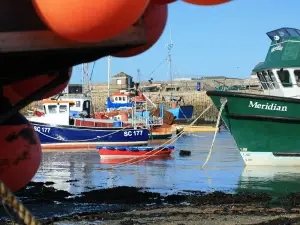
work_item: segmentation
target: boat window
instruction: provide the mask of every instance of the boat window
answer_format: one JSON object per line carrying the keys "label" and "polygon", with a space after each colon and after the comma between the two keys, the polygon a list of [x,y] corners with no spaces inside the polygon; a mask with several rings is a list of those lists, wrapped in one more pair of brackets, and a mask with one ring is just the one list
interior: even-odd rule
{"label": "boat window", "polygon": [[84,102],[84,109],[89,109],[90,107],[90,102],[91,101],[87,100],[85,101]]}
{"label": "boat window", "polygon": [[122,97],[119,97],[119,101],[122,101]]}
{"label": "boat window", "polygon": [[118,101],[118,97],[115,97],[115,101]]}
{"label": "boat window", "polygon": [[48,105],[48,109],[50,114],[56,114],[57,112],[57,105]]}
{"label": "boat window", "polygon": [[268,89],[268,87],[266,83],[266,81],[263,75],[259,72],[258,71],[257,75],[260,81],[263,88],[264,89]]}
{"label": "boat window", "polygon": [[295,77],[295,78],[297,86],[300,86],[300,70],[296,70],[294,71]]}
{"label": "boat window", "polygon": [[277,72],[278,76],[281,82],[284,87],[292,87],[292,84],[289,72],[288,70],[280,70],[278,71]]}
{"label": "boat window", "polygon": [[67,105],[59,105],[59,113],[63,113],[67,112]]}
{"label": "boat window", "polygon": [[81,106],[80,101],[76,101],[76,107],[80,107]]}
{"label": "boat window", "polygon": [[287,28],[287,30],[290,34],[292,36],[297,36],[295,37],[299,36],[299,35],[295,29],[293,29]]}
{"label": "boat window", "polygon": [[274,89],[273,82],[270,76],[269,77],[269,73],[268,75],[266,71],[262,71],[262,75],[263,75],[267,83],[267,85],[270,89]]}
{"label": "boat window", "polygon": [[125,102],[125,97],[123,97],[123,101]]}
{"label": "boat window", "polygon": [[277,90],[279,87],[278,83],[274,74],[271,70],[269,70],[267,71],[269,76],[270,76],[273,83],[273,85]]}

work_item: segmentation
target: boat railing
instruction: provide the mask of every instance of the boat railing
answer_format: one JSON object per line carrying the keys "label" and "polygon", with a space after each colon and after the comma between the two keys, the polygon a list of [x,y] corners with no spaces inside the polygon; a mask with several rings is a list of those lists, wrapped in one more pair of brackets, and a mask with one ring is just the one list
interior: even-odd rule
{"label": "boat railing", "polygon": [[141,116],[139,116],[135,117],[135,123],[142,124],[146,126],[159,126],[163,125],[163,118],[160,117],[150,116],[146,118]]}
{"label": "boat railing", "polygon": [[[274,95],[274,92],[279,91],[284,91],[284,88],[290,88],[295,87],[300,88],[300,82],[295,83],[289,82],[266,81],[261,81],[257,80],[257,81],[249,79],[249,83],[243,83],[243,85],[230,85],[229,83],[225,83],[225,82],[220,86],[217,87],[216,90],[221,91],[235,91],[245,93],[254,93],[268,95]],[[296,98],[300,98],[300,90],[298,95],[296,92],[294,96],[288,96],[291,97]],[[296,91],[297,93],[297,89],[295,89]]]}
{"label": "boat railing", "polygon": [[222,91],[231,91],[236,92],[234,91],[245,93],[261,93],[263,90],[262,86],[258,79],[254,79],[250,78],[251,79],[245,80],[241,83],[226,81],[226,80],[220,85],[215,88],[215,90]]}

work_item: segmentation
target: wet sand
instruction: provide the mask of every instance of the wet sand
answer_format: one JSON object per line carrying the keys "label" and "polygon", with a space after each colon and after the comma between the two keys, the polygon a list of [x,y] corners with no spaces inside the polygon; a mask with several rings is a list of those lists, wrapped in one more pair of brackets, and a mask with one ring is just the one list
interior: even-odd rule
{"label": "wet sand", "polygon": [[63,224],[72,224],[76,225],[87,224],[99,224],[122,225],[147,224],[170,225],[175,225],[173,224],[182,225],[186,224],[193,225],[199,224],[208,225],[237,225],[241,224],[266,225],[275,225],[300,224],[300,217],[294,214],[269,214],[263,213],[260,215],[253,215],[237,213],[236,214],[230,213],[231,214],[224,213],[220,214],[202,213],[203,210],[193,207],[180,207],[172,206],[174,207],[152,208],[146,208],[142,210],[136,210],[119,213],[115,212],[111,213],[101,213],[86,215],[76,215],[71,218],[66,218],[55,222],[55,220],[49,221],[45,224],[54,224],[58,225]]}

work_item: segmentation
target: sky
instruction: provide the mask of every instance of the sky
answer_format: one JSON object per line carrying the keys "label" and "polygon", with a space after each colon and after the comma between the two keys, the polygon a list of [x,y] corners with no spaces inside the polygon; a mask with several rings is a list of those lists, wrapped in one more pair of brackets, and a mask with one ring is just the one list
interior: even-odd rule
{"label": "sky", "polygon": [[[173,46],[171,51],[172,57],[172,70],[173,78],[184,78],[210,76],[221,76],[241,78],[246,78],[250,76],[251,71],[258,62],[264,61],[271,40],[267,37],[266,32],[283,27],[300,28],[300,15],[299,17],[300,4],[300,0],[234,0],[225,4],[214,6],[197,6],[179,1],[169,4],[167,25],[163,33],[158,41],[152,48],[137,56],[125,58],[120,58],[112,57],[111,62],[111,74],[114,75],[120,72],[124,72],[136,78],[138,68],[140,71],[140,77],[141,81],[146,81],[151,78],[154,80],[169,80],[168,66],[168,62],[161,63],[167,57],[168,51],[166,46],[172,38]],[[96,61],[91,80],[93,82],[107,82],[107,56]],[[73,70],[72,77],[70,83],[81,83],[81,66],[76,66]],[[94,63],[89,63],[91,69]]]}

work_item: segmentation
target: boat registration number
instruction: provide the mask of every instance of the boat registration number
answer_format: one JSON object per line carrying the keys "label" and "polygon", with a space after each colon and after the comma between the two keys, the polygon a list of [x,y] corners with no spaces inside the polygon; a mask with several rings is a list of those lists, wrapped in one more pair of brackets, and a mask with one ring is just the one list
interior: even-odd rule
{"label": "boat registration number", "polygon": [[34,126],[34,130],[37,132],[48,133],[50,133],[51,128],[44,127]]}
{"label": "boat registration number", "polygon": [[143,130],[139,130],[135,131],[124,131],[124,135],[125,137],[130,136],[139,136],[143,134]]}

